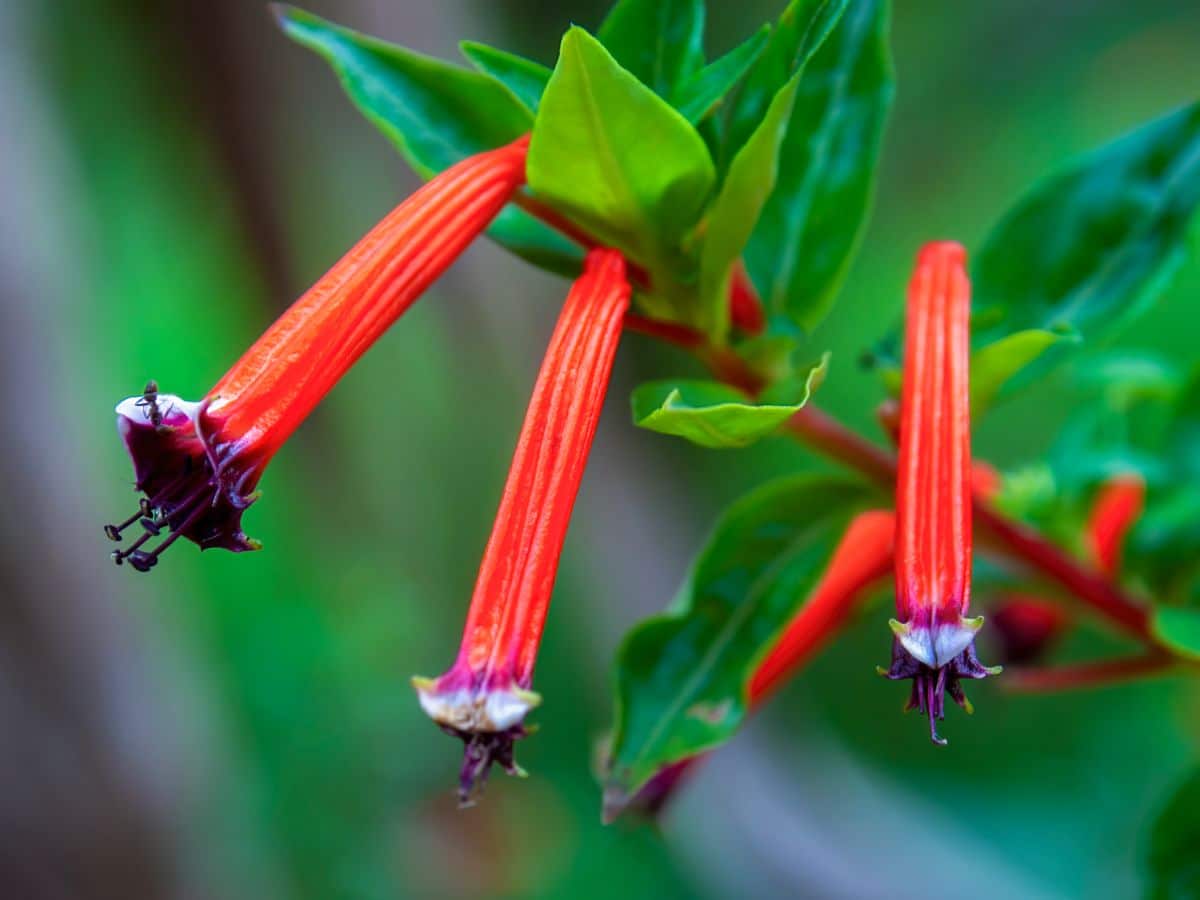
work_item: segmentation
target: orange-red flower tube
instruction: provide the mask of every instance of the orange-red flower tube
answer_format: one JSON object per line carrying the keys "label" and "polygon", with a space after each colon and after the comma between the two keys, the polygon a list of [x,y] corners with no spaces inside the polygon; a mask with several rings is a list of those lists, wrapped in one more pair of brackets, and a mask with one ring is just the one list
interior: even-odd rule
{"label": "orange-red flower tube", "polygon": [[1125,541],[1127,535],[1142,513],[1145,500],[1145,484],[1142,478],[1134,472],[1113,477],[1100,490],[1091,509],[1085,531],[1088,548],[1092,559],[1100,570],[1109,577],[1114,577],[1120,572]]}
{"label": "orange-red flower tube", "polygon": [[[213,546],[241,552],[259,547],[241,529],[242,512],[258,497],[255,488],[268,461],[331,388],[388,327],[437,279],[484,229],[523,184],[528,137],[510,145],[469,158],[435,177],[391,212],[262,335],[199,403],[160,393],[152,381],[144,393],[117,405],[117,427],[133,460],[136,489],[145,494],[136,512],[123,522],[106,526],[105,533],[117,542],[137,522],[143,533],[125,548],[113,552],[113,559],[145,572],[154,566],[160,554],[182,536],[206,549]],[[171,533],[152,550],[143,547],[165,530]]]}
{"label": "orange-red flower tube", "polygon": [[969,710],[960,682],[963,678],[982,678],[999,671],[978,664],[973,641],[983,619],[965,617],[970,600],[972,487],[968,377],[970,292],[963,247],[951,242],[935,242],[922,248],[908,292],[896,503],[897,525],[895,562],[897,617],[891,623],[894,636],[891,668],[886,673],[890,679],[914,679],[909,706],[929,715],[931,740],[945,744],[936,732],[936,721],[944,717],[944,693]]}
{"label": "orange-red flower tube", "polygon": [[513,741],[525,735],[524,717],[541,700],[531,689],[534,666],[569,520],[599,418],[630,297],[625,261],[615,250],[599,249],[589,252],[583,273],[570,290],[541,366],[476,583],[457,660],[449,671],[437,679],[414,679],[422,708],[442,727],[466,743],[459,795],[466,803],[494,762],[513,775],[520,772],[513,760]]}

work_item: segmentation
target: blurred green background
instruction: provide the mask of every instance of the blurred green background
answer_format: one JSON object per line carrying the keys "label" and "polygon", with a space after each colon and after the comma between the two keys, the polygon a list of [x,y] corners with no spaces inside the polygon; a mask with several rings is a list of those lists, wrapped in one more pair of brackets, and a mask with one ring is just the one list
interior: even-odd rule
{"label": "blurred green background", "polygon": [[[416,184],[384,139],[350,107],[323,63],[284,39],[258,1],[12,0],[0,5],[0,384],[0,471],[7,485],[0,570],[0,896],[17,898],[764,897],[1135,897],[1147,822],[1196,757],[1200,702],[1195,686],[1178,680],[1062,696],[1014,697],[990,682],[975,689],[976,717],[950,712],[947,750],[932,749],[921,724],[898,713],[905,689],[875,678],[889,646],[883,608],[865,618],[704,769],[658,828],[601,827],[591,757],[610,719],[610,659],[624,629],[667,603],[717,511],[763,477],[819,463],[781,440],[741,453],[711,453],[631,428],[627,394],[640,377],[674,372],[687,362],[634,336],[626,342],[572,529],[538,674],[540,732],[518,748],[531,780],[495,779],[479,808],[458,813],[451,795],[460,748],[424,719],[407,678],[442,671],[450,660],[539,355],[566,286],[485,245],[477,246],[341,384],[273,464],[246,527],[267,549],[244,557],[177,548],[150,578],[111,566],[100,527],[133,504],[128,462],[114,433],[111,406],[153,376],[165,390],[198,399],[266,324]],[[897,318],[910,260],[921,241],[952,236],[974,248],[992,220],[1040,173],[1200,93],[1200,9],[1193,0],[990,0],[972,3],[898,0],[893,21],[899,83],[873,222],[838,308],[816,338],[834,357],[820,403],[870,432],[878,385],[856,359]],[[604,5],[523,0],[308,0],[314,12],[429,53],[452,58],[458,38],[483,39],[551,62],[567,22],[596,26]],[[1008,465],[1035,458],[1053,438],[1074,398],[1063,374],[998,411],[977,432],[978,454]],[[1154,312],[1119,340],[1187,364],[1194,360],[1200,257],[1194,258]],[[728,48],[784,4],[717,0],[709,16],[712,51]]]}

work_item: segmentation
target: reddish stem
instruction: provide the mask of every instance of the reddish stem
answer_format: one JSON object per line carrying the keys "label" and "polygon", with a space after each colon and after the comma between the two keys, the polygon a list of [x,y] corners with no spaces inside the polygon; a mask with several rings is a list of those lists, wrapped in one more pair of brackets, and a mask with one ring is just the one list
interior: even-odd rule
{"label": "reddish stem", "polygon": [[1094,609],[1131,634],[1148,643],[1154,643],[1149,626],[1149,614],[1145,608],[1130,598],[1101,574],[1079,563],[1031,527],[1009,519],[991,507],[975,500],[975,516],[980,525],[995,542],[1090,605]]}
{"label": "reddish stem", "polygon": [[1007,689],[1018,692],[1038,693],[1105,686],[1132,681],[1145,677],[1164,674],[1179,665],[1179,661],[1166,654],[1151,655],[1052,668],[1008,670],[1002,685]]}
{"label": "reddish stem", "polygon": [[[551,207],[526,192],[518,192],[513,198],[512,202],[529,214],[558,231],[572,241],[589,250],[600,248],[602,244],[586,231]],[[640,289],[648,289],[651,284],[650,276],[646,270],[626,257],[626,269],[629,280]]]}

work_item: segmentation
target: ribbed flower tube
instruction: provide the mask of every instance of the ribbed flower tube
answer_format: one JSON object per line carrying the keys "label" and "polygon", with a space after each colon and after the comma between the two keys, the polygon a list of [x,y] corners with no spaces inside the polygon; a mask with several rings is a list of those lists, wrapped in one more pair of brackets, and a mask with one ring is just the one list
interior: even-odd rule
{"label": "ribbed flower tube", "polygon": [[[241,531],[241,514],[257,497],[255,489],[267,462],[342,376],[483,231],[523,184],[528,137],[505,147],[468,158],[432,179],[389,214],[267,329],[198,404],[159,392],[156,383],[116,406],[118,429],[134,462],[135,488],[146,495],[131,518],[104,528],[111,540],[122,541],[126,530],[139,523],[142,533],[131,545],[113,552],[113,560],[147,572],[166,548],[183,536],[205,549],[213,546],[241,552],[259,547]],[[170,533],[152,550],[144,546],[165,531]]]}
{"label": "ribbed flower tube", "polygon": [[520,773],[512,758],[512,742],[525,735],[524,717],[541,699],[531,691],[534,666],[569,521],[602,408],[630,294],[624,259],[614,250],[598,249],[589,252],[583,273],[570,290],[547,349],[526,414],[490,538],[485,548],[456,663],[439,679],[413,679],[423,710],[447,731],[462,738],[467,746],[460,782],[460,798],[466,803],[495,762],[511,774]]}
{"label": "ribbed flower tube", "polygon": [[975,656],[974,637],[983,619],[964,617],[969,607],[972,555],[971,517],[972,513],[969,395],[969,337],[970,291],[963,247],[953,242],[936,242],[923,246],[908,290],[896,498],[897,528],[895,562],[897,619],[891,621],[894,639],[890,679],[913,678],[909,707],[928,714],[932,741],[945,744],[936,732],[936,721],[944,717],[944,693],[969,710],[960,679],[984,677],[999,670],[982,667]]}

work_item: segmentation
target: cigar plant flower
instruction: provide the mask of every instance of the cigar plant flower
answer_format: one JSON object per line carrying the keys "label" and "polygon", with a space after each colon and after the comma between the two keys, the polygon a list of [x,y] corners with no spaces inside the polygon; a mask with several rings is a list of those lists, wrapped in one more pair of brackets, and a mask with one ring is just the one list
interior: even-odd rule
{"label": "cigar plant flower", "polygon": [[[118,565],[126,562],[139,571],[150,571],[166,549],[183,536],[204,549],[218,547],[233,551],[256,550],[260,545],[241,530],[242,513],[258,498],[257,485],[268,462],[341,377],[490,223],[523,183],[528,139],[522,138],[504,147],[467,159],[432,180],[393,210],[296,302],[239,359],[199,403],[161,392],[152,381],[141,395],[124,400],[116,407],[118,431],[134,463],[135,489],[143,494],[136,511],[123,521],[105,526],[107,537],[119,543],[135,525],[141,534],[111,556]],[[151,549],[147,543],[166,532],[166,536]]]}
{"label": "cigar plant flower", "polygon": [[460,801],[468,802],[494,762],[511,774],[521,774],[513,759],[513,742],[526,735],[525,717],[541,700],[531,689],[535,664],[569,520],[600,415],[631,292],[623,257],[613,250],[597,249],[588,254],[583,273],[568,293],[539,372],[471,600],[458,657],[451,669],[437,679],[413,679],[423,709],[437,724],[466,743],[460,782]]}
{"label": "cigar plant flower", "polygon": [[885,674],[892,679],[913,679],[909,706],[929,716],[931,740],[943,744],[935,725],[944,715],[944,694],[970,710],[960,681],[983,678],[1000,670],[979,664],[973,642],[984,620],[966,616],[970,600],[972,553],[972,482],[969,399],[969,338],[970,292],[962,246],[938,241],[922,247],[908,291],[896,502],[897,526],[895,563],[897,619],[890,620],[893,633],[892,665]]}

